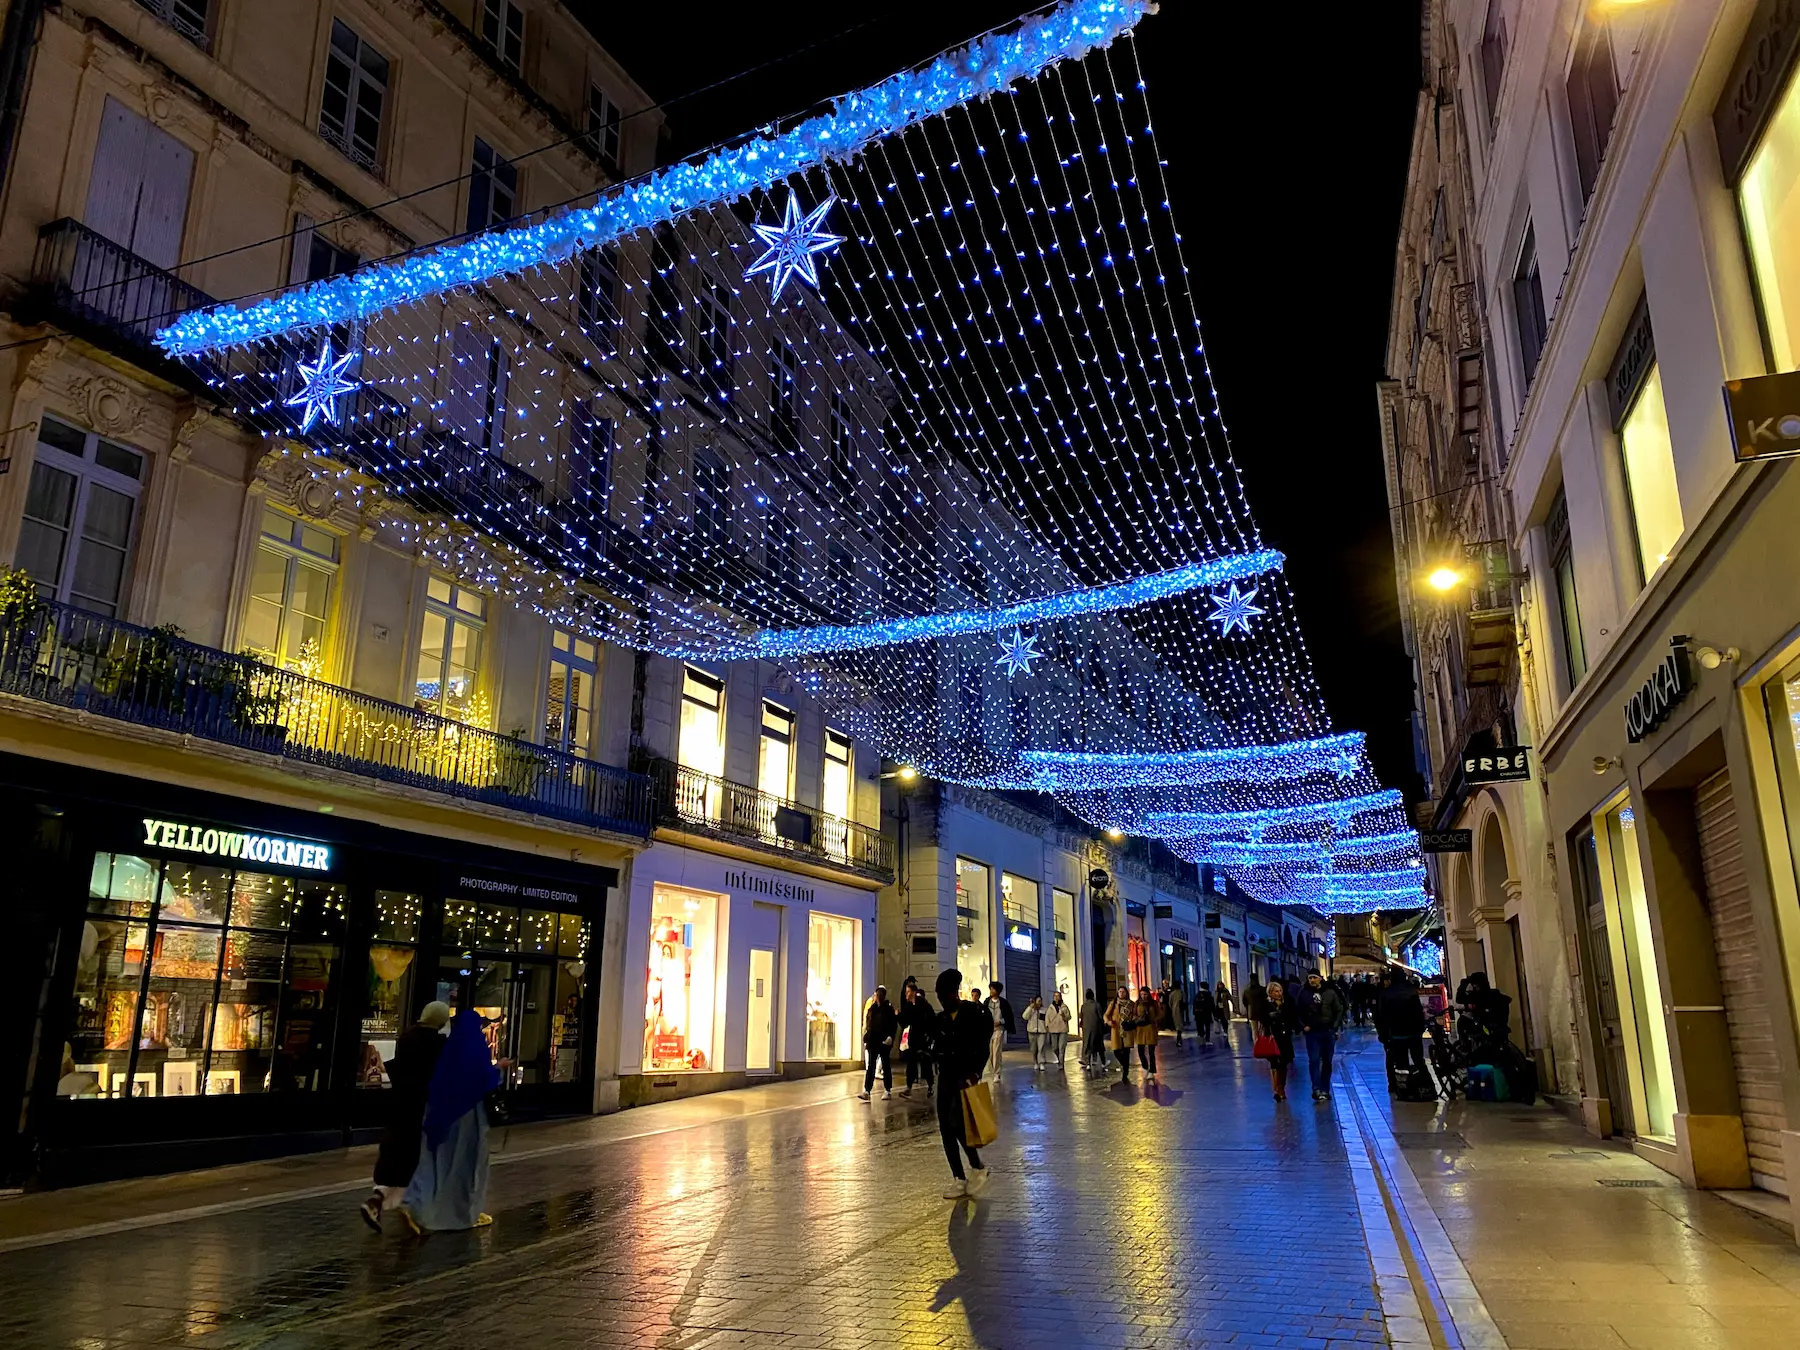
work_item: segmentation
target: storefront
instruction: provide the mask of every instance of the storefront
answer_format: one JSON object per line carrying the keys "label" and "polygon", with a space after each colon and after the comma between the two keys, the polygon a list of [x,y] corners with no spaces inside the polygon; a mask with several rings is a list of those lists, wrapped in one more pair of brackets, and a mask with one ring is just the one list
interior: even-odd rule
{"label": "storefront", "polygon": [[[1200,948],[1201,932],[1197,916],[1190,918],[1185,911],[1193,907],[1178,904],[1158,907],[1157,928],[1160,952],[1160,977],[1163,982],[1182,991],[1186,1005],[1191,1007],[1195,990],[1206,982],[1205,962]],[[1182,913],[1179,919],[1172,917],[1178,912]]]}
{"label": "storefront", "polygon": [[8,1020],[8,1065],[20,1065],[25,1123],[8,1169],[54,1183],[344,1145],[384,1120],[385,1062],[398,1035],[434,997],[482,1013],[495,1054],[514,1063],[498,1107],[518,1117],[592,1110],[597,981],[588,967],[616,872],[396,831],[323,813],[308,813],[0,755],[0,790],[13,854],[36,880],[5,960],[15,978],[49,979],[41,1012]]}
{"label": "storefront", "polygon": [[633,861],[621,997],[617,1100],[624,1107],[741,1086],[764,1078],[799,1077],[861,1065],[861,1009],[874,988],[875,895],[873,891],[660,842]]}
{"label": "storefront", "polygon": [[1126,904],[1126,925],[1127,989],[1133,995],[1150,984],[1149,943],[1147,929],[1147,906],[1142,901],[1128,900]]}

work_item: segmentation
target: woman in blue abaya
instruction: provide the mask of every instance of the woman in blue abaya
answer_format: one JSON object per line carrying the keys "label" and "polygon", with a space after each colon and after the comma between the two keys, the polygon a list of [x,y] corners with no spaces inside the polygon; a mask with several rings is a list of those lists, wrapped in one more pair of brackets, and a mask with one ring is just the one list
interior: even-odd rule
{"label": "woman in blue abaya", "polygon": [[492,1224],[492,1217],[483,1212],[489,1165],[485,1097],[499,1085],[499,1072],[491,1059],[480,1016],[472,1009],[464,1009],[453,1017],[445,1046],[433,1072],[423,1124],[424,1148],[401,1205],[408,1223],[415,1232],[465,1230]]}

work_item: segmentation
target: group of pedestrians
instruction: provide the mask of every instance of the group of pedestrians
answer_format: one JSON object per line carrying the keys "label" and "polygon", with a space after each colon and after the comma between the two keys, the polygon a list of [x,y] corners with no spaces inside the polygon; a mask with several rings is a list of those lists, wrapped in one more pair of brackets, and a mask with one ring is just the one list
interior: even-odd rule
{"label": "group of pedestrians", "polygon": [[1035,1070],[1062,1070],[1065,1066],[1066,1043],[1076,1012],[1065,1002],[1059,988],[1047,1003],[1040,997],[1034,997],[1027,1006],[1024,1018]]}
{"label": "group of pedestrians", "polygon": [[1339,985],[1314,972],[1307,974],[1298,992],[1291,998],[1281,980],[1272,980],[1265,989],[1253,979],[1246,990],[1246,1010],[1256,1031],[1255,1055],[1269,1063],[1274,1100],[1284,1102],[1290,1069],[1295,1059],[1295,1035],[1300,1033],[1306,1046],[1313,1101],[1329,1100],[1337,1037],[1348,1015],[1348,1004]]}

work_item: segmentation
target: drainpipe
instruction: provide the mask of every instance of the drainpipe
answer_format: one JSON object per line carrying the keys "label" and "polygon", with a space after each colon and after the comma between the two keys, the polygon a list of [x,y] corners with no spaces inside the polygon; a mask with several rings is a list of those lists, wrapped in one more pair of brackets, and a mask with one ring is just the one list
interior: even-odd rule
{"label": "drainpipe", "polygon": [[10,170],[10,162],[22,118],[26,90],[45,0],[14,0],[8,9],[3,30],[0,34],[0,197],[3,197]]}

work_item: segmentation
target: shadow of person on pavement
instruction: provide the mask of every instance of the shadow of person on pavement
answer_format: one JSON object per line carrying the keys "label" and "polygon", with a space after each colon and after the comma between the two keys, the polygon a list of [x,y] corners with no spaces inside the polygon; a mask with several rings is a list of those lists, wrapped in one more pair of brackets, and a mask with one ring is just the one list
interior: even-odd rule
{"label": "shadow of person on pavement", "polygon": [[994,1217],[990,1192],[982,1198],[955,1201],[948,1219],[947,1244],[956,1271],[939,1285],[929,1310],[939,1314],[960,1301],[973,1344],[986,1350],[1007,1350],[1052,1343],[1076,1324],[1073,1307],[1057,1280],[1058,1268],[1081,1268],[1096,1255],[1086,1251],[1077,1234],[1064,1234],[1058,1238],[1056,1262],[1021,1264],[1018,1254],[1028,1246],[1032,1230],[1019,1221]]}

